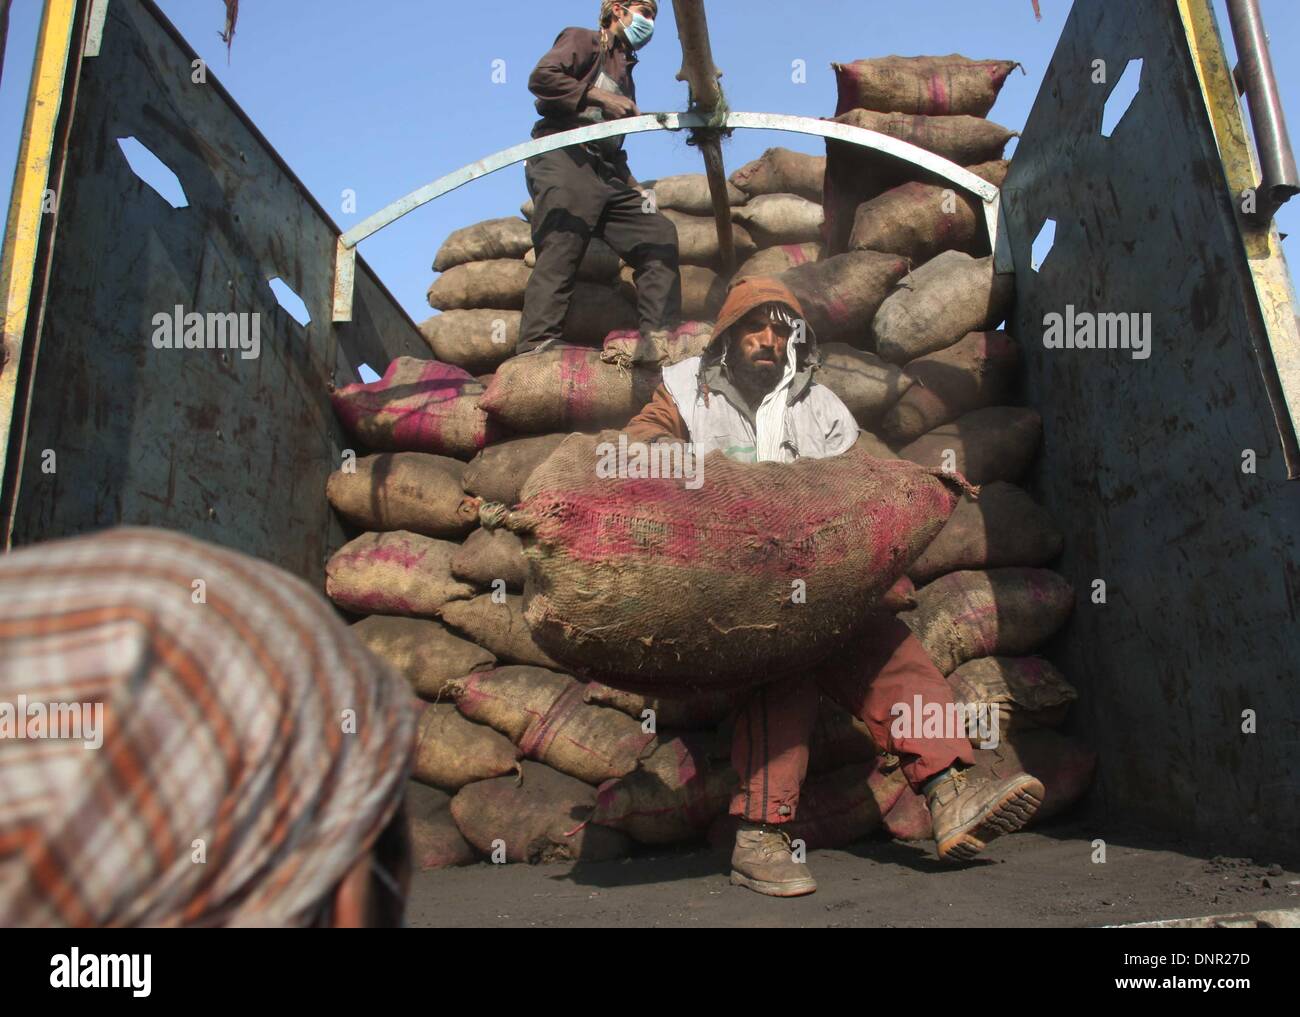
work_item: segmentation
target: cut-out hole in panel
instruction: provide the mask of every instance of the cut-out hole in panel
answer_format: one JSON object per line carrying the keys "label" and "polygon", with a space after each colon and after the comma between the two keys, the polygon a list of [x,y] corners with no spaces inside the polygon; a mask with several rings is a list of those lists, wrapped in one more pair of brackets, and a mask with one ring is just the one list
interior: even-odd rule
{"label": "cut-out hole in panel", "polygon": [[1032,245],[1031,268],[1034,272],[1040,271],[1042,265],[1054,245],[1056,226],[1055,220],[1048,218],[1042,226],[1035,237]]}
{"label": "cut-out hole in panel", "polygon": [[1017,135],[1009,140],[1002,153],[1001,158],[1008,160],[1012,159],[1017,148],[1021,136]]}
{"label": "cut-out hole in panel", "polygon": [[269,285],[281,307],[300,325],[304,327],[310,324],[311,318],[304,301],[279,276],[269,280]]}
{"label": "cut-out hole in panel", "polygon": [[358,372],[360,379],[364,383],[371,383],[381,380],[381,376],[376,372],[367,364],[364,363],[360,365]]}
{"label": "cut-out hole in panel", "polygon": [[1101,131],[1102,136],[1109,138],[1130,107],[1140,88],[1143,61],[1140,57],[1129,61],[1120,78],[1113,87],[1104,106]]}
{"label": "cut-out hole in panel", "polygon": [[134,137],[126,137],[116,139],[128,164],[136,176],[156,192],[175,209],[188,207],[189,203],[181,182],[174,172],[151,151]]}

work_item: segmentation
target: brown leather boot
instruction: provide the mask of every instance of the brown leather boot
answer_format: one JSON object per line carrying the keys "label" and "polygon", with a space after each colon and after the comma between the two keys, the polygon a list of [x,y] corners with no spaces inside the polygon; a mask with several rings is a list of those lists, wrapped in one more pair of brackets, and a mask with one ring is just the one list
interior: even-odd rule
{"label": "brown leather boot", "polygon": [[964,862],[973,858],[997,837],[1017,831],[1027,823],[1044,800],[1044,788],[1039,780],[1023,772],[1005,774],[986,766],[977,765],[961,770],[951,770],[926,792],[926,797],[932,818],[939,859],[952,862]]}
{"label": "brown leather boot", "polygon": [[769,896],[790,897],[811,894],[816,890],[816,883],[806,865],[793,861],[793,850],[790,839],[778,826],[742,821],[738,826],[731,863],[732,867],[730,882]]}

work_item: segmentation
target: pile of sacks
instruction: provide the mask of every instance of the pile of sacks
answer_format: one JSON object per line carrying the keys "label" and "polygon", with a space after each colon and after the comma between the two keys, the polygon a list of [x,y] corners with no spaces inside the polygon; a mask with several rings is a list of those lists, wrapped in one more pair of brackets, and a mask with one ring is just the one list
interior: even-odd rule
{"label": "pile of sacks", "polygon": [[[733,693],[719,687],[684,699],[635,694],[567,673],[529,629],[523,596],[529,565],[521,538],[489,517],[497,505],[518,505],[534,472],[573,433],[622,427],[649,399],[661,367],[701,352],[730,280],[721,277],[707,185],[702,174],[652,181],[657,206],[678,224],[687,325],[649,344],[638,335],[628,272],[611,249],[595,241],[584,263],[565,338],[579,346],[514,357],[532,252],[527,215],[482,223],[454,233],[438,252],[429,303],[442,312],[420,326],[434,358],[398,358],[375,383],[348,386],[332,394],[337,414],[362,451],[329,478],[328,500],[358,534],[327,563],[327,594],[356,620],[357,636],[406,676],[424,706],[411,804],[419,863],[426,868],[483,860],[530,861],[619,858],[637,844],[671,844],[726,837],[725,812],[737,779],[728,761]],[[1021,486],[1042,437],[1038,413],[1014,403],[1019,348],[1001,325],[1013,301],[1012,278],[994,274],[980,202],[875,153],[829,142],[826,159],[775,148],[732,175],[739,275],[778,275],[798,295],[823,347],[817,380],[837,393],[865,431],[858,452],[960,474],[982,491],[964,495],[877,608],[898,611],[948,678],[958,702],[996,704],[1001,743],[976,755],[999,757],[1039,777],[1048,792],[1038,823],[1066,809],[1087,790],[1095,758],[1078,740],[1057,731],[1076,692],[1038,652],[1067,621],[1075,596],[1067,581],[1044,566],[1060,552],[1063,535]],[[999,157],[1011,133],[983,119],[1012,64],[955,57],[869,60],[838,66],[841,120],[911,140],[1000,185],[1008,164]],[[882,829],[894,837],[925,839],[931,834],[925,805],[856,719],[824,700],[811,748],[810,775],[791,834],[813,847],[845,845]]]}

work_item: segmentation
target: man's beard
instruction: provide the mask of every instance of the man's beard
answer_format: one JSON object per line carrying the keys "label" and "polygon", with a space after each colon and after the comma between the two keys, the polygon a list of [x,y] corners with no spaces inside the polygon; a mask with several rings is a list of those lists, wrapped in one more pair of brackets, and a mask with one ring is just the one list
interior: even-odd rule
{"label": "man's beard", "polygon": [[737,384],[750,395],[765,395],[774,389],[781,379],[783,372],[782,364],[776,360],[762,360],[756,363],[751,362],[741,357],[737,357],[732,365]]}

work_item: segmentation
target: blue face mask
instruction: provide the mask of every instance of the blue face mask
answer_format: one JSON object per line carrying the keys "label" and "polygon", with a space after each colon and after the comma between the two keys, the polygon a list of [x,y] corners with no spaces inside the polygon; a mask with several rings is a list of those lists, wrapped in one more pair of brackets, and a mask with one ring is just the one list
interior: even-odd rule
{"label": "blue face mask", "polygon": [[654,21],[634,12],[631,26],[624,26],[624,34],[629,44],[633,50],[641,50],[651,39],[654,32]]}

